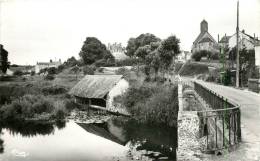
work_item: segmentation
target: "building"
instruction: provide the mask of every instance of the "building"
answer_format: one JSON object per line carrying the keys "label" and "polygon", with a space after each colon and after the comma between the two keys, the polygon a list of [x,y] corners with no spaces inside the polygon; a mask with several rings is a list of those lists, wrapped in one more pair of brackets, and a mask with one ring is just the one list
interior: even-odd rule
{"label": "building", "polygon": [[225,33],[225,37],[224,35],[219,42],[219,46],[223,48],[228,48],[229,46],[229,40],[231,37],[232,36],[227,36]]}
{"label": "building", "polygon": [[87,75],[70,90],[69,94],[75,97],[75,101],[78,103],[87,105],[93,108],[96,108],[105,110],[113,112],[118,112],[123,114],[127,114],[127,111],[120,107],[115,103],[114,102],[114,98],[122,94],[128,89],[129,85],[128,81],[126,81],[122,75]]}
{"label": "building", "polygon": [[122,45],[121,43],[117,43],[111,44],[109,43],[107,48],[111,53],[117,61],[120,60],[124,60],[128,58],[127,54],[126,56],[125,53],[125,49]]}
{"label": "building", "polygon": [[[239,43],[240,49],[243,49],[244,48],[248,50],[254,50],[255,45],[259,43],[260,42],[257,38],[253,37],[248,34],[245,33],[245,30],[243,30],[239,32]],[[228,47],[232,49],[232,48],[236,47],[237,44],[236,40],[237,42],[237,35],[236,33],[232,35],[228,40]]]}
{"label": "building", "polygon": [[180,54],[177,55],[177,61],[182,62],[186,62],[186,61],[191,59],[191,57],[192,53],[188,51],[184,51],[182,50]]}
{"label": "building", "polygon": [[203,20],[200,24],[200,33],[196,39],[193,43],[191,52],[194,53],[204,50],[208,51],[214,54],[219,52],[219,48],[218,44],[215,40],[210,34],[208,31],[208,25],[207,21]]}
{"label": "building", "polygon": [[35,66],[35,73],[39,73],[41,69],[49,68],[54,67],[56,68],[63,63],[60,61],[62,60],[56,61],[53,62],[51,59],[50,62],[37,62],[37,64]]}

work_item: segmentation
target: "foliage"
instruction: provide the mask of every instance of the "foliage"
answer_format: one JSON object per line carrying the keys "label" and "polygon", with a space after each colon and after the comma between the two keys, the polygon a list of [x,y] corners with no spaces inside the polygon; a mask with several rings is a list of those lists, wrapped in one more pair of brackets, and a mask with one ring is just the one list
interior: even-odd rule
{"label": "foliage", "polygon": [[117,70],[115,72],[116,75],[122,75],[126,77],[127,78],[131,77],[130,76],[130,73],[131,71],[124,67],[122,67]]}
{"label": "foliage", "polygon": [[41,95],[32,95],[28,94],[18,98],[14,99],[10,104],[6,104],[1,107],[3,108],[0,108],[0,119],[5,120],[14,120],[35,119],[58,119],[56,120],[64,119],[68,112],[67,108],[66,107],[67,101],[57,100],[59,101],[54,101],[54,99]]}
{"label": "foliage", "polygon": [[2,44],[1,46],[1,50],[0,55],[1,53],[0,58],[2,59],[0,69],[3,73],[6,73],[8,66],[9,68],[10,63],[8,61],[8,52],[4,49],[3,48]]}
{"label": "foliage", "polygon": [[195,52],[192,56],[192,58],[196,61],[200,61],[202,57],[208,57],[209,58],[212,54],[212,53],[206,50],[200,50],[202,51]]}
{"label": "foliage", "polygon": [[85,65],[90,65],[94,63],[99,60],[103,60],[101,59],[107,60],[114,61],[114,57],[112,55],[109,50],[107,50],[105,45],[100,42],[97,38],[93,37],[87,37],[86,40],[83,45],[81,50],[79,54],[80,56],[83,60]]}
{"label": "foliage", "polygon": [[94,75],[94,73],[96,69],[94,66],[87,66],[87,65],[83,67],[83,71],[84,75]]}
{"label": "foliage", "polygon": [[35,71],[31,71],[30,75],[33,76],[35,75]]}
{"label": "foliage", "polygon": [[53,67],[49,67],[51,68],[47,68],[47,70],[48,74],[53,75],[58,73],[57,70],[57,68]]}
{"label": "foliage", "polygon": [[132,58],[128,58],[126,59],[117,61],[116,64],[116,66],[133,66],[138,64],[138,63],[137,59]]}
{"label": "foliage", "polygon": [[67,91],[67,89],[63,87],[59,86],[55,85],[57,86],[47,86],[42,88],[41,90],[44,95],[52,95],[65,94]]}
{"label": "foliage", "polygon": [[20,70],[15,70],[17,71],[14,71],[13,75],[18,76],[22,76],[23,74],[24,73]]}
{"label": "foliage", "polygon": [[68,67],[72,67],[76,65],[79,65],[79,63],[73,55],[72,57],[68,58],[67,61],[64,62],[64,66]]}
{"label": "foliage", "polygon": [[46,80],[54,80],[55,78],[55,76],[50,74],[48,74],[43,78]]}
{"label": "foliage", "polygon": [[151,48],[150,45],[144,45],[146,46],[142,46],[138,48],[135,52],[135,55],[138,59],[139,58],[143,61],[144,61],[146,56],[151,52]]}
{"label": "foliage", "polygon": [[141,86],[131,86],[129,89],[124,95],[117,99],[117,101],[121,102],[134,117],[136,119],[141,122],[149,124],[163,124],[169,126],[176,126],[177,117],[178,111],[178,97],[177,86],[169,86],[147,83],[146,83]]}
{"label": "foliage", "polygon": [[139,35],[137,38],[130,38],[128,41],[126,49],[126,55],[130,57],[132,57],[136,54],[135,53],[139,47],[142,47],[146,45],[149,45],[154,42],[160,42],[161,40],[159,38],[152,34],[148,33],[144,34]]}
{"label": "foliage", "polygon": [[209,72],[208,67],[208,66],[204,64],[192,63],[187,63],[189,64],[185,64],[185,65],[182,69],[179,74],[183,76],[194,76],[200,74],[208,73]]}

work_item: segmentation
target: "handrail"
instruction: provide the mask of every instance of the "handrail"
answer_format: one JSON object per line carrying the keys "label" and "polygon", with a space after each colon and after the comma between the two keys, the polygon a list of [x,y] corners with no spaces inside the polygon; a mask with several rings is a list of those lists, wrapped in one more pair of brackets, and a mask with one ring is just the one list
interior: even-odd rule
{"label": "handrail", "polygon": [[199,96],[213,109],[204,111],[196,111],[200,119],[200,124],[203,125],[203,128],[206,128],[206,133],[203,134],[206,136],[206,147],[207,151],[214,151],[222,149],[231,147],[237,144],[241,141],[241,123],[240,116],[241,118],[240,110],[240,106],[233,102],[221,96],[215,92],[195,81],[194,82],[194,89]]}

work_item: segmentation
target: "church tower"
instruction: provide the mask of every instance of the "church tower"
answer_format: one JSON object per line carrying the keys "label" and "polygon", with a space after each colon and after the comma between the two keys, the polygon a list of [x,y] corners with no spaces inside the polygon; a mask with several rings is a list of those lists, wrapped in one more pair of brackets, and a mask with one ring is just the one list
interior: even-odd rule
{"label": "church tower", "polygon": [[201,33],[208,32],[208,25],[207,21],[203,20],[200,24]]}

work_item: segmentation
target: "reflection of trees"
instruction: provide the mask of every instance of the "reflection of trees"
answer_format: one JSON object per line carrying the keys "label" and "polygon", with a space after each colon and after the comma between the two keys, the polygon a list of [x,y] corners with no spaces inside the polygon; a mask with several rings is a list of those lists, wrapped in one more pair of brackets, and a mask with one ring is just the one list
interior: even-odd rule
{"label": "reflection of trees", "polygon": [[2,130],[2,128],[4,128],[8,129],[10,132],[10,133],[14,135],[19,134],[25,137],[32,137],[38,135],[46,135],[50,134],[54,132],[54,128],[56,125],[59,129],[65,127],[65,123],[55,123],[57,124],[52,123],[36,122],[2,122],[0,126]]}
{"label": "reflection of trees", "polygon": [[[113,126],[120,127],[122,130],[122,134],[119,135],[124,135],[124,138],[128,141],[130,140],[133,145],[138,144],[136,143],[141,143],[137,150],[143,150],[143,149],[151,151],[158,151],[165,155],[166,155],[171,158],[175,158],[176,154],[175,150],[177,146],[177,129],[172,127],[169,127],[161,125],[161,126],[141,124],[134,120],[122,118],[118,117],[113,119],[108,122],[109,126]],[[112,129],[110,132],[113,133]],[[118,134],[113,134],[116,135]]]}
{"label": "reflection of trees", "polygon": [[[0,154],[4,152],[4,148],[3,145],[4,141],[0,138]],[[2,133],[2,128],[0,126],[0,137]]]}

